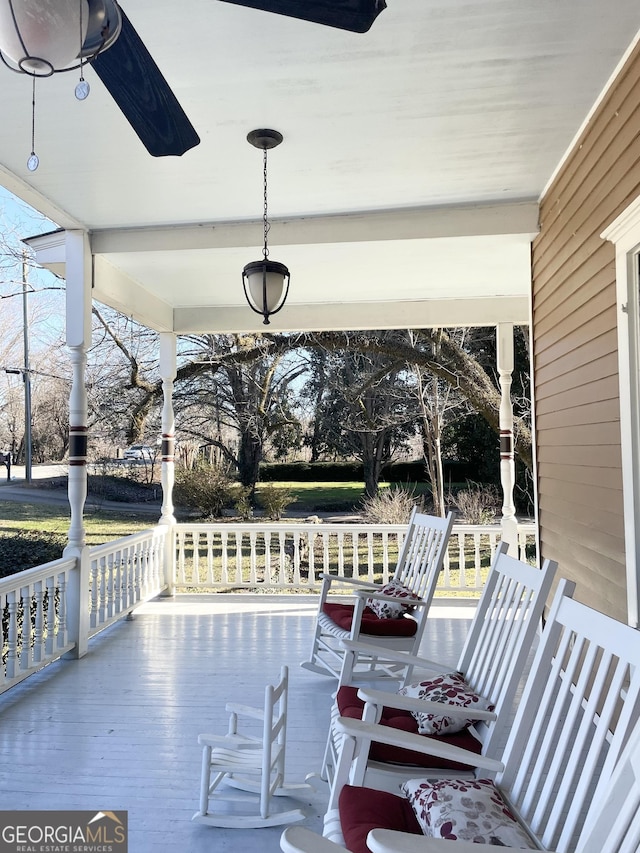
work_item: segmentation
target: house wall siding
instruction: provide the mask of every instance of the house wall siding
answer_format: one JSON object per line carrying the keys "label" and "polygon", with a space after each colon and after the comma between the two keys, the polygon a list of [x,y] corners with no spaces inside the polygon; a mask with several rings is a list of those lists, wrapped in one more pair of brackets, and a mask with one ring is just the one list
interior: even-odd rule
{"label": "house wall siding", "polygon": [[615,247],[599,235],[640,193],[640,47],[631,56],[583,132],[540,204],[540,233],[533,245],[533,349],[540,540],[542,557],[558,560],[561,574],[577,581],[576,598],[626,622],[627,613],[616,318]]}

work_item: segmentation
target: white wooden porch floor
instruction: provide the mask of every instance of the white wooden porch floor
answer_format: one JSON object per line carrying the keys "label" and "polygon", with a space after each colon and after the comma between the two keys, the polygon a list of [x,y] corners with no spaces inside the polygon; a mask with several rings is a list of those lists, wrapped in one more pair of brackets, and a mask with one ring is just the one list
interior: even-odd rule
{"label": "white wooden porch floor", "polygon": [[[130,853],[194,853],[256,850],[277,853],[282,827],[236,831],[207,827],[190,822],[198,801],[200,758],[197,736],[202,731],[224,734],[227,726],[226,702],[232,700],[261,706],[265,684],[276,678],[283,663],[290,666],[290,689],[287,781],[296,782],[320,768],[328,727],[333,681],[299,668],[299,662],[307,656],[317,599],[303,596],[199,596],[157,600],[141,607],[133,619],[120,622],[94,640],[85,659],[58,661],[0,697],[0,809],[128,810]],[[469,607],[435,605],[422,648],[422,653],[454,665],[461,649],[472,613]],[[321,832],[327,793],[316,790],[300,804],[308,816],[304,825]]]}

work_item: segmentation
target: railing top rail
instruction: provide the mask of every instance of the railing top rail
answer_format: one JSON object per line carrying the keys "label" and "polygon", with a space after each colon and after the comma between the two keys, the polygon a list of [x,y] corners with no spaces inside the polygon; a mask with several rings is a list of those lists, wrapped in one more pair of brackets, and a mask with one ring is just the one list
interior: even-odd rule
{"label": "railing top rail", "polygon": [[53,574],[75,568],[76,564],[76,557],[64,558],[64,557],[14,574],[0,580],[0,595],[5,594],[14,590],[37,582],[51,576]]}
{"label": "railing top rail", "polygon": [[367,524],[359,522],[333,522],[329,523],[300,521],[270,522],[259,520],[255,522],[221,522],[201,523],[197,522],[189,523],[179,523],[174,526],[177,531],[186,530],[197,528],[198,530],[256,532],[265,529],[271,532],[290,532],[302,529],[332,532],[345,531],[354,528],[363,529],[374,532],[405,532],[408,524]]}
{"label": "railing top rail", "polygon": [[167,527],[163,525],[157,525],[155,526],[108,542],[93,546],[89,549],[90,557],[94,559],[125,547],[130,547],[142,542],[151,540],[155,538],[160,538],[166,535]]}
{"label": "railing top rail", "polygon": [[[299,522],[264,522],[260,521],[252,522],[217,522],[203,523],[197,522],[176,524],[174,529],[179,532],[196,528],[200,531],[209,531],[214,532],[221,531],[258,532],[263,529],[272,532],[293,532],[300,529],[330,532],[343,532],[355,529],[376,533],[393,532],[401,533],[406,531],[408,524],[371,524],[357,521],[347,522],[310,522],[303,520]],[[499,531],[501,527],[499,523],[491,524],[472,524],[454,523],[454,529],[460,532],[482,532]],[[534,531],[536,525],[532,522],[518,522],[518,531]]]}

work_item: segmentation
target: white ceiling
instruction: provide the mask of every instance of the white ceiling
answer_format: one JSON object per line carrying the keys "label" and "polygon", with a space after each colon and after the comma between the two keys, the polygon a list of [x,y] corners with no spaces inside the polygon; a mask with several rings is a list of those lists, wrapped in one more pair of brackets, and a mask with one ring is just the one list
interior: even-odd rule
{"label": "white ceiling", "polygon": [[239,277],[244,264],[261,256],[262,154],[245,142],[248,131],[261,126],[282,131],[285,143],[269,154],[269,211],[274,223],[270,238],[271,256],[292,270],[288,304],[272,323],[274,329],[402,325],[527,319],[530,242],[537,226],[535,202],[640,26],[640,6],[627,0],[391,0],[367,34],[354,34],[212,0],[178,2],[129,0],[123,6],[200,135],[202,143],[181,158],[150,158],[91,69],[85,73],[93,88],[86,102],[74,100],[75,72],[37,82],[36,148],[41,166],[33,175],[25,167],[31,147],[31,80],[0,67],[0,182],[62,226],[89,229],[96,258],[95,296],[157,327],[185,331],[263,328],[245,304]]}

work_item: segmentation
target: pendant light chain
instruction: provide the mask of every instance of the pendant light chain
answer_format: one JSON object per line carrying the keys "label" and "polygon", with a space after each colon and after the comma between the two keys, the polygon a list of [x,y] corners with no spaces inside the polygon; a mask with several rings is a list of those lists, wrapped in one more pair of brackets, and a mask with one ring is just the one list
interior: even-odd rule
{"label": "pendant light chain", "polygon": [[264,239],[263,256],[265,260],[267,259],[269,254],[267,244],[267,238],[270,227],[268,220],[267,171],[267,149],[265,146],[263,156],[263,170],[264,192],[264,211],[263,215],[264,231]]}

